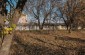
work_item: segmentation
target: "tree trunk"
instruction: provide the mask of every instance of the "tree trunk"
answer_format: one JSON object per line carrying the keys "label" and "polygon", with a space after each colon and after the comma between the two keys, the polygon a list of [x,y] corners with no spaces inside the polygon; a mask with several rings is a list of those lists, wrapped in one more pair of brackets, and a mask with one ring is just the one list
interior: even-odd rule
{"label": "tree trunk", "polygon": [[17,24],[20,17],[22,13],[18,10],[15,10],[15,11],[12,18],[13,18],[12,21],[13,24]]}
{"label": "tree trunk", "polygon": [[7,16],[2,16],[0,13],[0,24],[4,24],[4,20],[6,17]]}
{"label": "tree trunk", "polygon": [[45,22],[46,19],[44,18],[43,22],[41,26],[41,31],[43,29]]}
{"label": "tree trunk", "polygon": [[68,33],[71,33],[71,24],[69,27]]}

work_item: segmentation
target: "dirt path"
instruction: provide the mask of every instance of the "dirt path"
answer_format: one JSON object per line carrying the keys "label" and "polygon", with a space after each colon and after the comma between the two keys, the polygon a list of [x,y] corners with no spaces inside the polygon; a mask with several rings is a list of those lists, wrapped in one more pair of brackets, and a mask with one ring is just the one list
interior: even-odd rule
{"label": "dirt path", "polygon": [[9,52],[12,40],[13,36],[14,35],[6,35],[6,37],[5,37],[3,42],[2,47],[0,50],[0,55],[9,55]]}

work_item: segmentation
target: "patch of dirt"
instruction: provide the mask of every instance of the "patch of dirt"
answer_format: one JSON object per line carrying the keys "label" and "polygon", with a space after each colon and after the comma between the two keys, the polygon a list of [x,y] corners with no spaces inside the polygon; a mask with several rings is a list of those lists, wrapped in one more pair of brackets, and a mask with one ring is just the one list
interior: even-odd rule
{"label": "patch of dirt", "polygon": [[55,31],[57,32],[53,31],[48,31],[50,32],[46,31],[48,32],[44,31],[29,31],[31,32],[25,31],[20,31],[22,32],[17,31],[14,36],[12,44],[10,51],[10,55],[73,55],[71,54],[78,55],[84,55],[85,53],[85,41],[84,36],[85,34],[81,32],[73,32],[69,34],[69,33],[66,32],[68,31]]}

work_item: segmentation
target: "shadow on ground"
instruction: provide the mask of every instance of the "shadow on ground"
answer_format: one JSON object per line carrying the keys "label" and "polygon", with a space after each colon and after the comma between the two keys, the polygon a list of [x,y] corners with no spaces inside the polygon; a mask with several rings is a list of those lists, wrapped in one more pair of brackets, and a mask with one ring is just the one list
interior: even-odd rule
{"label": "shadow on ground", "polygon": [[[76,50],[72,50],[68,49],[62,47],[64,46],[60,47],[62,46],[57,46],[56,45],[57,49],[52,49],[48,47],[43,46],[35,44],[25,43],[19,38],[16,36],[14,36],[11,48],[10,47],[11,52],[10,50],[10,55],[85,55],[85,49],[83,49],[81,45],[81,47],[78,47],[80,48]],[[72,40],[75,41],[73,40],[77,41],[75,40],[79,41],[76,39],[71,39],[67,38],[63,39],[65,38],[59,37],[61,38],[54,38],[57,40],[58,39],[62,39],[60,40],[64,39],[65,41],[65,39],[69,40]],[[80,42],[83,42],[85,40],[80,40]],[[40,39],[39,41],[41,41]]]}
{"label": "shadow on ground", "polygon": [[27,44],[22,43],[18,38],[15,38],[14,41],[16,41],[16,44],[13,44],[11,47],[10,55],[65,55],[62,49],[60,50],[53,50],[47,47],[42,46],[34,44],[35,45],[31,44],[27,43]]}

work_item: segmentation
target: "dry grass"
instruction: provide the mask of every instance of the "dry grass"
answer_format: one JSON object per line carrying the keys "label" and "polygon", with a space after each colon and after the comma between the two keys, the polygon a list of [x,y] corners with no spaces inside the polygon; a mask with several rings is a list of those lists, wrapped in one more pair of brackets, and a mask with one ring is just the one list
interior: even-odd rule
{"label": "dry grass", "polygon": [[84,48],[85,46],[85,42],[84,38],[85,40],[84,35],[85,37],[84,31],[72,31],[72,33],[67,33],[69,32],[65,31],[61,30],[63,31],[22,31],[18,32],[20,31],[15,32],[15,37],[14,35],[13,42],[11,48],[10,55],[66,55],[66,53],[67,51],[68,54],[67,55],[69,55],[69,53],[68,51],[72,52],[76,52],[74,51],[78,52],[76,53],[80,52],[81,49],[84,49],[84,50],[81,51],[84,51],[85,50]]}

